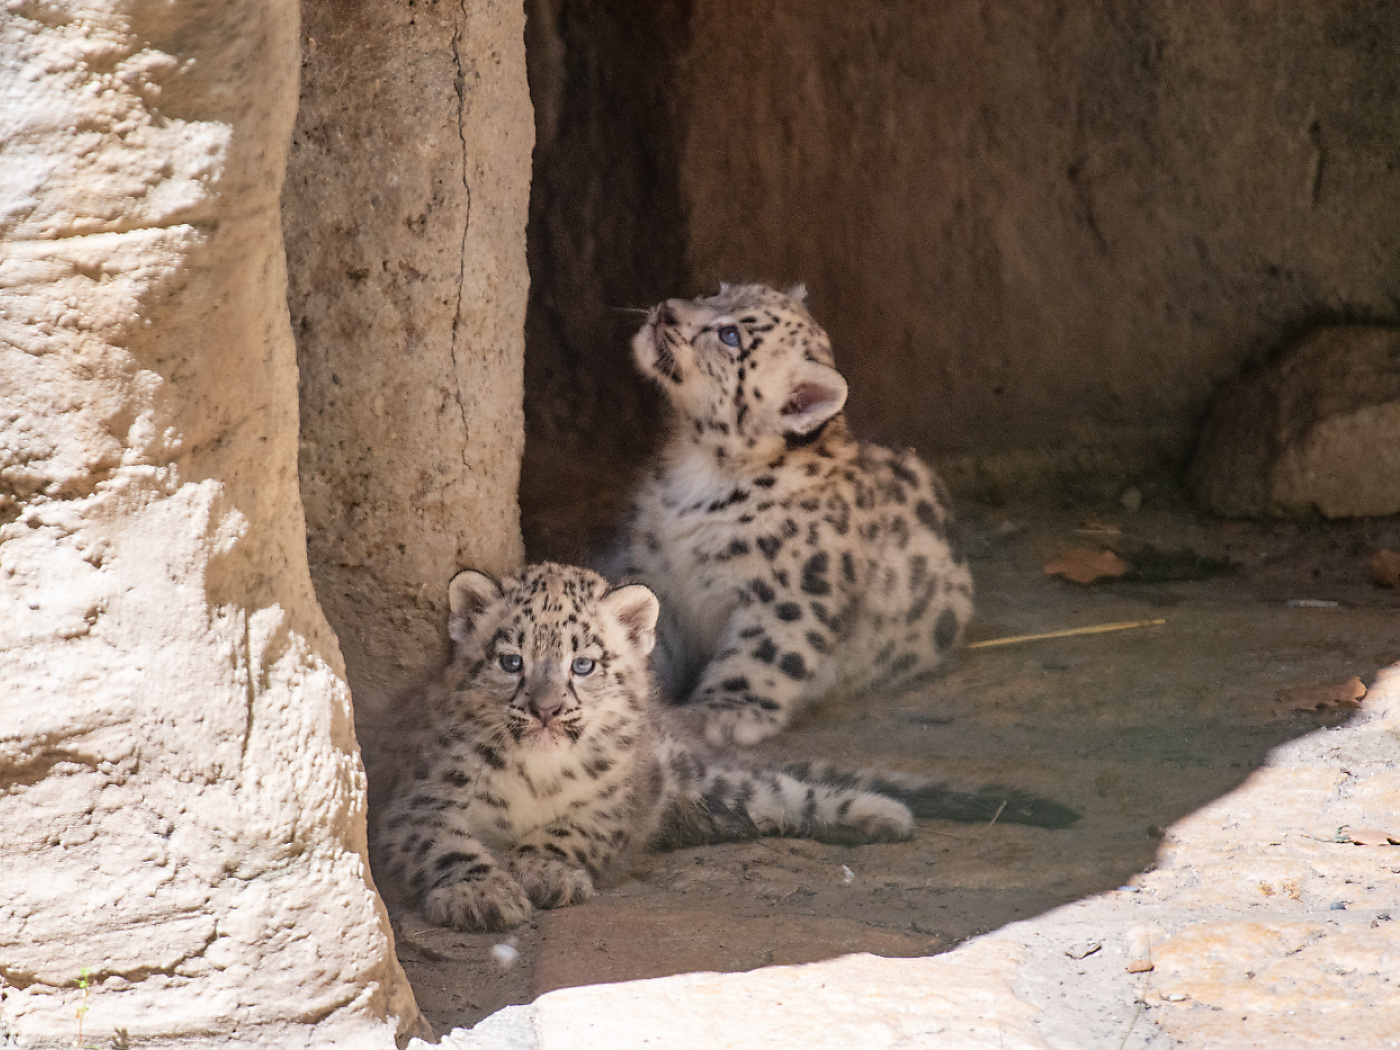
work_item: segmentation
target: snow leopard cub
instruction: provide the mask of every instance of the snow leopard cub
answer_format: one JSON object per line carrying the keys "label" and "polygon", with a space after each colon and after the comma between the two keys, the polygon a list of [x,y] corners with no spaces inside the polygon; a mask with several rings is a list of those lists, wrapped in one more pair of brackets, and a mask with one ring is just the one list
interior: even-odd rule
{"label": "snow leopard cub", "polygon": [[[714,753],[664,724],[670,711],[656,702],[648,663],[659,606],[652,592],[640,584],[613,588],[600,576],[585,569],[543,563],[500,582],[473,570],[456,575],[449,588],[453,657],[441,677],[424,690],[425,730],[409,749],[393,796],[374,822],[376,872],[407,892],[432,923],[468,929],[505,929],[526,920],[532,907],[553,908],[579,902],[592,894],[595,880],[616,868],[634,848],[679,846],[762,835],[794,835],[850,843],[906,839],[914,823],[908,806],[864,786],[872,778],[843,776],[812,765],[782,771]],[[888,777],[888,789],[901,792],[922,812],[985,820],[1005,796],[949,792],[937,785]],[[1011,798],[1016,811],[1027,797]]]}
{"label": "snow leopard cub", "polygon": [[654,307],[631,345],[640,370],[656,382],[672,407],[673,427],[654,470],[637,495],[623,573],[652,586],[663,604],[657,671],[672,697],[702,711],[706,735],[713,744],[753,744],[785,728],[799,711],[833,691],[865,692],[899,687],[933,668],[959,639],[972,611],[972,575],[953,534],[947,491],[933,471],[910,450],[897,451],[851,439],[842,413],[848,385],[836,368],[828,336],[809,314],[801,286],[785,294],[760,285],[722,286],[719,295],[690,301],[669,300]]}

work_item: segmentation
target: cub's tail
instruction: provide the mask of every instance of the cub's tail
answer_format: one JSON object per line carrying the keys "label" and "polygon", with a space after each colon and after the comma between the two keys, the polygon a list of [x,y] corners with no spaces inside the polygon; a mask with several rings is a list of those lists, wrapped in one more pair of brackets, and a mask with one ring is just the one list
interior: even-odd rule
{"label": "cub's tail", "polygon": [[797,837],[844,845],[905,840],[913,833],[913,814],[903,802],[859,784],[804,777],[797,769],[766,768],[670,739],[665,748],[663,768],[669,779],[671,805],[652,845],[664,849],[769,836]]}
{"label": "cub's tail", "polygon": [[782,767],[785,773],[804,782],[877,793],[905,804],[916,818],[950,820],[973,823],[1009,822],[1051,829],[1063,829],[1076,822],[1080,815],[1066,805],[1021,790],[992,785],[969,791],[956,790],[947,784],[909,774],[879,771],[851,773],[836,769],[824,763],[802,763]]}

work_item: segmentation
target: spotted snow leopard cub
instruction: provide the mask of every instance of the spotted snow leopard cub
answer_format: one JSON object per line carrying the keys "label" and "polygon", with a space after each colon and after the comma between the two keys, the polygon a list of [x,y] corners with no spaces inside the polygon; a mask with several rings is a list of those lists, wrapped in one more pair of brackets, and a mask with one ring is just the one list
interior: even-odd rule
{"label": "spotted snow leopard cub", "polygon": [[972,612],[972,579],[953,534],[947,491],[933,471],[910,450],[897,451],[851,439],[842,413],[848,385],[836,368],[828,336],[807,311],[803,287],[784,294],[760,285],[722,286],[719,295],[690,301],[669,300],[654,307],[632,344],[638,368],[657,383],[672,407],[673,427],[658,464],[636,497],[625,564],[614,568],[653,587],[663,606],[656,671],[673,698],[700,708],[711,743],[751,745],[785,728],[799,711],[833,691],[854,692],[896,688],[929,671],[957,642]]}
{"label": "spotted snow leopard cub", "polygon": [[561,907],[590,897],[595,879],[622,870],[629,852],[767,835],[804,836],[846,844],[908,838],[913,815],[982,820],[993,817],[1055,828],[1072,822],[1077,815],[1054,802],[1000,789],[959,792],[921,778],[895,774],[843,774],[812,764],[775,769],[715,752],[666,723],[675,711],[656,701],[648,664],[658,612],[657,598],[643,585],[613,587],[590,570],[543,563],[500,582],[475,571],[462,572],[450,584],[452,661],[421,694],[424,728],[407,749],[392,796],[373,821],[376,875],[407,895],[433,923],[469,929],[504,929],[525,920],[533,907]]}

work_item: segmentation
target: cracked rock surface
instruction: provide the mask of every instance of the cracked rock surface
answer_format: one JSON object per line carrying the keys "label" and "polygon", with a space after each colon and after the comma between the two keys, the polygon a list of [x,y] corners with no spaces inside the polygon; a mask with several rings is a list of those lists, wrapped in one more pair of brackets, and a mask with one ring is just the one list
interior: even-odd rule
{"label": "cracked rock surface", "polygon": [[218,1046],[390,1045],[423,1028],[365,864],[365,790],[340,651],[311,591],[296,470],[296,365],[286,317],[278,197],[296,102],[297,8],[264,0],[48,3],[8,3],[0,25],[0,186],[4,187],[0,268],[0,985],[0,1044],[193,1046],[217,1034]]}
{"label": "cracked rock surface", "polygon": [[525,76],[524,9],[503,0],[422,4],[304,2],[302,85],[283,201],[289,272],[287,299],[299,356],[301,416],[299,468],[312,579],[345,654],[360,743],[374,788],[378,762],[405,712],[395,703],[419,674],[446,655],[446,584],[457,570],[509,571],[522,557],[516,495],[523,438],[523,329],[528,283],[524,243],[534,125]]}

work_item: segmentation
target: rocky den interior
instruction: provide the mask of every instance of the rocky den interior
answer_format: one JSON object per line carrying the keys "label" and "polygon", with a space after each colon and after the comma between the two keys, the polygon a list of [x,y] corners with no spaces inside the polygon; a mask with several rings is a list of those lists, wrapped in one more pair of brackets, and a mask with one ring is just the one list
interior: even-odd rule
{"label": "rocky den interior", "polygon": [[[0,414],[0,724],[0,1046],[399,1046],[433,1028],[445,1046],[1324,1047],[1397,1045],[1395,974],[1400,624],[1400,169],[1400,9],[1385,1],[835,4],[577,0],[301,0],[300,11],[274,0],[94,0],[80,8],[23,0],[5,12]],[[925,822],[910,843],[853,848],[774,840],[659,855],[585,905],[541,914],[511,936],[450,933],[382,905],[365,862],[365,828],[405,719],[404,692],[445,654],[445,585],[455,569],[583,557],[608,539],[663,421],[627,355],[635,307],[713,290],[721,279],[805,284],[850,385],[849,417],[858,435],[919,449],[952,485],[980,589],[970,643],[927,688],[821,709],[763,752],[1014,782],[1074,805],[1083,818],[1067,831]],[[1132,629],[981,645],[1108,623]]]}

